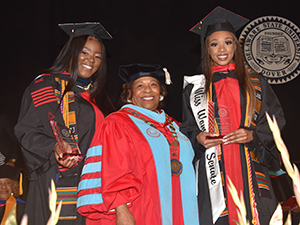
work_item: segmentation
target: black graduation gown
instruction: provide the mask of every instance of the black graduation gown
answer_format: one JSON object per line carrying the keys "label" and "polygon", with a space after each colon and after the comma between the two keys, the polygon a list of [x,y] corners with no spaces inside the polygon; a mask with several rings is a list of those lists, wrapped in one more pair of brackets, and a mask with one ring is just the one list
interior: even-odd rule
{"label": "black graduation gown", "polygon": [[[34,225],[46,224],[50,216],[48,200],[48,190],[51,186],[51,179],[55,181],[56,187],[61,186],[77,187],[80,177],[83,161],[73,168],[58,174],[58,165],[55,159],[53,149],[56,143],[56,141],[50,126],[45,126],[45,122],[48,123],[47,119],[47,115],[39,115],[40,113],[35,106],[31,95],[33,82],[25,91],[22,101],[18,122],[15,128],[15,133],[22,147],[22,151],[28,174],[30,181],[26,207],[26,213],[28,214],[29,224]],[[79,148],[82,154],[85,154],[92,140],[95,130],[96,118],[94,109],[91,103],[84,99],[80,93],[85,91],[75,85],[72,90],[75,95],[75,108]],[[80,215],[76,210],[76,204],[73,209],[62,207],[61,215],[69,216],[68,215],[70,209],[77,216],[77,220],[69,220],[61,221],[57,224],[85,224],[85,218]],[[44,76],[39,88],[47,87],[60,88],[53,75]],[[69,79],[62,75],[54,75],[63,79]]]}
{"label": "black graduation gown", "polygon": [[[268,168],[276,171],[280,169],[280,166],[278,158],[278,151],[275,145],[272,134],[270,130],[266,119],[265,112],[268,112],[270,116],[274,115],[281,130],[285,124],[284,114],[280,104],[275,94],[270,86],[261,75],[255,75],[259,78],[262,91],[262,103],[256,126],[248,129],[253,130],[253,140],[247,144],[248,148],[253,151],[258,159],[268,184],[270,189],[268,196],[265,197],[261,194],[257,184],[257,180],[253,179],[253,185],[258,212],[259,214],[260,224],[268,224],[271,217],[277,205],[277,202],[271,186],[270,178],[268,174]],[[195,153],[195,161],[199,158],[198,181],[198,199],[200,223],[206,225],[213,224],[210,199],[205,166],[205,147],[197,142],[196,136],[200,131],[197,125],[192,112],[190,102],[190,95],[193,85],[189,84],[183,91],[183,120],[180,129],[185,135],[189,137],[193,146]],[[248,182],[246,172],[245,154],[241,152],[241,163],[244,183]],[[223,217],[219,217],[215,224],[229,224],[227,215]],[[243,99],[241,112],[245,114],[245,99]],[[249,196],[244,196],[246,206],[249,206]],[[251,215],[250,207],[247,207],[247,216]],[[233,76],[235,76],[233,71],[228,72]],[[252,173],[255,171],[252,165]],[[246,189],[243,193],[249,193]],[[250,222],[251,224],[251,218],[248,218]],[[251,176],[255,178],[255,174]]]}

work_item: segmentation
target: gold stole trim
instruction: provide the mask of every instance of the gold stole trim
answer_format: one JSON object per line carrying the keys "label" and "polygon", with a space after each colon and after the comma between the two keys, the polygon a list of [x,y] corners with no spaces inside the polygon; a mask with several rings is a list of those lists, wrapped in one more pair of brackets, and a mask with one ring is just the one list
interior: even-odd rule
{"label": "gold stole trim", "polygon": [[[69,128],[70,121],[69,118],[69,94],[68,92],[64,95],[63,100],[63,117],[65,124],[66,127]],[[67,81],[63,80],[61,80],[61,93],[64,93],[65,88],[67,84]]]}
{"label": "gold stole trim", "polygon": [[16,215],[16,199],[11,195],[7,201],[6,200],[5,212],[2,221],[1,220],[1,225],[10,224],[17,224]]}

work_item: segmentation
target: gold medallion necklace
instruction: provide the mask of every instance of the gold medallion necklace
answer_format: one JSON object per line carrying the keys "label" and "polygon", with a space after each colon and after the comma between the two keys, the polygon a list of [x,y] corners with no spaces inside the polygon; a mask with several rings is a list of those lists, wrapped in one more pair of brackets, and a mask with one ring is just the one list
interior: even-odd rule
{"label": "gold medallion necklace", "polygon": [[[125,110],[129,112],[134,116],[140,119],[153,128],[157,130],[161,133],[163,134],[169,145],[170,151],[172,158],[170,164],[171,162],[171,170],[172,176],[178,176],[182,173],[183,169],[183,166],[181,162],[177,159],[178,157],[178,149],[180,145],[179,141],[178,140],[178,136],[170,118],[167,114],[165,114],[170,130],[169,130],[172,134],[172,145],[171,143],[168,139],[166,135],[152,123],[148,120],[138,113],[130,109],[126,108],[122,109]],[[167,130],[165,126],[164,127],[164,128],[167,133]]]}

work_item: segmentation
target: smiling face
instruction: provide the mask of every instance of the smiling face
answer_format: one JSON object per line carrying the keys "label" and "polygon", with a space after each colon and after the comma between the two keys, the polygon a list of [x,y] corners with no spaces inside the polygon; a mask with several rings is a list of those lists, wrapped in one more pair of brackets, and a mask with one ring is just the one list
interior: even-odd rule
{"label": "smiling face", "polygon": [[97,71],[101,64],[102,50],[102,48],[100,42],[94,37],[89,36],[81,52],[78,57],[78,76],[82,78],[89,78]]}
{"label": "smiling face", "polygon": [[157,108],[159,104],[160,92],[160,85],[158,80],[152,77],[142,77],[137,79],[133,82],[131,90],[132,90],[132,99],[133,104],[150,110],[154,112]]}
{"label": "smiling face", "polygon": [[11,179],[7,178],[1,178],[0,181],[0,200],[4,200],[4,201],[8,199],[10,197],[12,192],[13,192],[12,187],[13,189],[13,181]]}
{"label": "smiling face", "polygon": [[211,34],[208,41],[208,53],[213,61],[214,65],[226,65],[233,61],[233,59],[235,51],[235,47],[234,40],[232,34],[228,31],[218,31]]}

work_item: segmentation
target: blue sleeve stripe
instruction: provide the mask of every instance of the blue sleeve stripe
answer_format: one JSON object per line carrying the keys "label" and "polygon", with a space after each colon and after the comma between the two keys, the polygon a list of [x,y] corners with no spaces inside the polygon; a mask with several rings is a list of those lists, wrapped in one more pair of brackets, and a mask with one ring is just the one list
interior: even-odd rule
{"label": "blue sleeve stripe", "polygon": [[101,178],[97,178],[95,179],[91,179],[81,180],[78,186],[78,191],[86,189],[89,189],[101,187]]}
{"label": "blue sleeve stripe", "polygon": [[77,208],[83,206],[88,205],[99,204],[103,203],[102,195],[100,194],[89,194],[91,195],[86,195],[82,196],[77,199]]}
{"label": "blue sleeve stripe", "polygon": [[87,154],[87,158],[90,157],[97,156],[101,156],[102,154],[102,146],[100,145],[96,146],[95,146],[88,149]]}
{"label": "blue sleeve stripe", "polygon": [[100,172],[101,170],[101,161],[97,162],[91,163],[89,163],[85,165],[84,166],[82,171],[82,175],[91,173]]}

